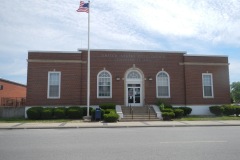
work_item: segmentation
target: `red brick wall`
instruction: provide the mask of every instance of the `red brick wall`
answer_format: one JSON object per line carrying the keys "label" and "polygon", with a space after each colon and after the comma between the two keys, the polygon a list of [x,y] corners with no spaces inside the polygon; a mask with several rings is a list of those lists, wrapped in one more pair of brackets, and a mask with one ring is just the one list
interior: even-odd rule
{"label": "red brick wall", "polygon": [[[201,57],[195,56],[191,57],[187,56],[185,58],[185,62],[193,62],[202,63],[204,64],[202,65],[186,65],[185,68],[186,90],[186,102],[188,105],[195,104],[193,105],[208,104],[229,104],[230,102],[230,88],[228,64],[228,58],[226,57]],[[214,98],[203,98],[202,79],[202,73],[212,73],[213,83]],[[206,63],[212,63],[208,65],[203,65]]]}
{"label": "red brick wall", "polygon": [[[133,67],[133,64],[144,73],[144,77],[148,79],[150,76],[153,80],[152,81],[146,80],[144,81],[145,85],[145,102],[149,104],[156,103],[156,77],[157,73],[163,69],[170,75],[171,91],[171,98],[165,100],[175,104],[185,104],[185,99],[184,92],[185,94],[184,81],[184,76],[182,76],[184,72],[184,66],[179,66],[179,62],[183,62],[183,54],[176,53],[172,53],[168,54],[166,53],[144,52],[146,53],[138,52],[139,53],[131,52],[127,52],[95,51],[91,51],[91,104],[96,105],[103,102],[114,102],[118,104],[124,104],[124,81],[123,79],[127,70]],[[97,74],[104,69],[104,68],[112,74],[113,92],[112,98],[102,99],[97,99]],[[87,77],[87,66],[83,64],[82,71],[82,78]],[[82,91],[86,92],[87,80],[86,78],[82,80]],[[84,51],[82,59],[86,60],[87,56],[87,51]],[[86,97],[83,92],[83,95],[82,99],[84,104],[86,103]],[[115,77],[120,77],[121,80],[117,81]]]}
{"label": "red brick wall", "polygon": [[[56,63],[48,62],[50,63],[42,62],[28,62],[28,75],[27,82],[28,86],[27,91],[27,105],[31,106],[42,105],[77,105],[81,104],[81,95],[80,91],[81,83],[81,63]],[[61,71],[61,92],[60,99],[47,99],[48,79],[48,71]],[[41,53],[29,53],[29,59],[47,59],[66,60],[64,59],[71,60],[81,60],[81,54],[77,53],[76,54],[68,53],[70,54]]]}
{"label": "red brick wall", "polygon": [[[178,105],[191,104],[211,104],[230,103],[229,78],[228,65],[184,65],[184,62],[205,63],[228,63],[228,59],[225,57],[210,57],[184,56],[184,53],[145,52],[109,51],[91,51],[91,64],[90,101],[91,105],[97,105],[104,102],[113,102],[117,104],[124,104],[125,89],[125,83],[124,78],[127,70],[134,66],[142,71],[146,80],[144,80],[145,89],[145,102],[148,104],[153,104],[157,101],[156,94],[156,77],[157,73],[163,70],[169,74],[170,78],[170,98],[164,99],[172,104]],[[87,63],[52,63],[28,62],[28,78],[27,105],[86,105],[87,96]],[[74,60],[78,60],[87,61],[87,51],[82,51],[82,53],[51,53],[29,52],[29,59]],[[112,74],[112,98],[101,99],[97,98],[97,74],[104,69],[104,68]],[[61,71],[61,99],[47,99],[47,90],[48,72],[53,70],[57,71]],[[213,75],[214,93],[214,99],[203,99],[202,88],[202,74],[207,72],[212,73]],[[116,80],[116,76],[120,78],[120,80]],[[152,80],[148,80],[151,76]]]}
{"label": "red brick wall", "polygon": [[3,80],[0,79],[0,85],[3,85],[3,90],[0,90],[0,103],[1,105],[1,101],[2,97],[15,98],[20,98],[18,97],[25,98],[26,96],[26,86],[19,84],[14,83],[14,82]]}

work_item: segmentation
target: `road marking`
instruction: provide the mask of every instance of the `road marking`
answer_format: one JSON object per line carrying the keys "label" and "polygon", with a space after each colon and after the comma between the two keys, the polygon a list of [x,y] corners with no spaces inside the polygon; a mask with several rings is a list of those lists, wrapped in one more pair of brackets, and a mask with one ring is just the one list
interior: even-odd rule
{"label": "road marking", "polygon": [[184,144],[189,143],[227,143],[227,141],[173,141],[171,142],[160,142],[158,143],[167,144],[180,143],[181,144],[186,143]]}

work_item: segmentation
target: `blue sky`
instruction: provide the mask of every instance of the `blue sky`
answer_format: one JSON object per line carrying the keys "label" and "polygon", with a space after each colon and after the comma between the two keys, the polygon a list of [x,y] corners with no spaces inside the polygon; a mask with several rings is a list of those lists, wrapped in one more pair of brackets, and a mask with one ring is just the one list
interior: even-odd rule
{"label": "blue sky", "polygon": [[[90,47],[96,49],[113,49],[136,50],[182,51],[186,51],[190,54],[225,55],[229,56],[230,83],[240,81],[240,13],[240,0],[160,0],[156,1],[142,0],[91,0],[91,18],[90,22],[91,28],[91,40]],[[75,51],[79,48],[87,48],[87,13],[81,13],[75,12],[79,5],[79,0],[1,0],[0,21],[0,77],[6,79],[20,83],[26,84],[27,78],[27,55],[29,50],[58,51]]]}

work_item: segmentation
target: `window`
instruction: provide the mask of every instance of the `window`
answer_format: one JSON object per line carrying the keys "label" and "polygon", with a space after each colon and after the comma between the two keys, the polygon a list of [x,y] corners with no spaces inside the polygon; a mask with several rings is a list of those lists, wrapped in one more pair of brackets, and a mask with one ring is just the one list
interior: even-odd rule
{"label": "window", "polygon": [[60,84],[61,76],[61,72],[49,72],[48,75],[48,98],[56,99],[60,98]]}
{"label": "window", "polygon": [[3,90],[3,85],[0,85],[0,90]]}
{"label": "window", "polygon": [[110,72],[104,70],[104,71],[99,72],[98,77],[97,75],[97,79],[98,83],[97,81],[98,86],[97,91],[98,92],[97,95],[98,98],[111,98],[112,96],[112,78]]}
{"label": "window", "polygon": [[160,98],[169,98],[170,96],[170,79],[168,73],[164,71],[162,71],[158,73],[156,77],[157,94],[157,97]]}
{"label": "window", "polygon": [[202,76],[203,92],[203,97],[206,98],[213,98],[213,87],[212,74],[210,73],[203,73]]}
{"label": "window", "polygon": [[127,79],[141,79],[141,78],[140,74],[136,71],[132,71],[127,75]]}

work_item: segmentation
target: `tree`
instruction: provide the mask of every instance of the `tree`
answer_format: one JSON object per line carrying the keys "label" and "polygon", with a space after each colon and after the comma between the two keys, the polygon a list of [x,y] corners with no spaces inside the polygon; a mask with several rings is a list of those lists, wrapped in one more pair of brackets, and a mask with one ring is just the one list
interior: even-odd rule
{"label": "tree", "polygon": [[240,101],[240,82],[233,82],[231,85],[231,95],[235,103],[239,103]]}

